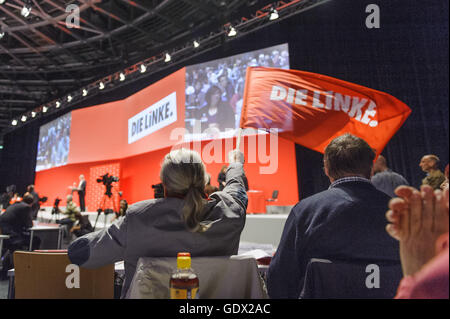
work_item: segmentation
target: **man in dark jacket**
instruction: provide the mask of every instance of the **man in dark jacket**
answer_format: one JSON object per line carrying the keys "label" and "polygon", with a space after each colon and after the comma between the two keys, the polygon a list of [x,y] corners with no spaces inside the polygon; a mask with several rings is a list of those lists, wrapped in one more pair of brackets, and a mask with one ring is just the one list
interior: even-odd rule
{"label": "man in dark jacket", "polygon": [[375,153],[365,141],[348,133],[333,140],[325,150],[324,159],[325,172],[332,184],[329,189],[303,200],[293,208],[286,222],[280,243],[270,265],[268,275],[268,290],[270,298],[299,298],[304,283],[307,264],[311,258],[317,258],[350,262],[367,262],[367,265],[386,262],[400,264],[398,243],[393,240],[385,231],[386,224],[385,215],[390,197],[374,187],[370,181],[370,177]]}
{"label": "man in dark jacket", "polygon": [[10,205],[2,215],[0,215],[0,228],[3,234],[10,235],[10,239],[5,242],[5,248],[9,248],[13,250],[18,248],[29,241],[29,236],[23,233],[33,226],[32,217],[31,205],[33,202],[33,196],[28,192],[23,195],[23,200]]}

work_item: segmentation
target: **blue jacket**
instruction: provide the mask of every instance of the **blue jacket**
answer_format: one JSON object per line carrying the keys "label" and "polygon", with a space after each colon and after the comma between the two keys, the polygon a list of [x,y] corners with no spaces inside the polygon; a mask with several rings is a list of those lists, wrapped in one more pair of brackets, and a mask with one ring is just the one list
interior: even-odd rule
{"label": "blue jacket", "polygon": [[387,224],[385,214],[388,209],[389,196],[378,190],[368,181],[343,181],[327,190],[303,200],[293,208],[286,222],[278,249],[271,262],[268,273],[268,290],[270,298],[298,298],[303,284],[308,261],[312,258],[317,258],[346,261],[365,261],[369,264],[387,262],[400,263],[398,242],[393,239],[386,233],[385,228]]}

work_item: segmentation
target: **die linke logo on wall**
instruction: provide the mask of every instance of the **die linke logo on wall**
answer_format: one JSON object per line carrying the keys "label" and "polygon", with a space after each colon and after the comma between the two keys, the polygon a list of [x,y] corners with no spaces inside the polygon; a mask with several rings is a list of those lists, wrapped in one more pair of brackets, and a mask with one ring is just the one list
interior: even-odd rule
{"label": "die linke logo on wall", "polygon": [[136,115],[128,120],[128,144],[131,144],[163,128],[177,121],[177,105],[176,92],[173,93]]}

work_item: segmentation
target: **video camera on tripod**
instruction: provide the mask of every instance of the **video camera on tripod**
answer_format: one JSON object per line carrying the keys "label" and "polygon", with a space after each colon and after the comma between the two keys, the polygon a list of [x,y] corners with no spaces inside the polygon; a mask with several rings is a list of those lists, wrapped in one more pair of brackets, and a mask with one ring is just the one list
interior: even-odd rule
{"label": "video camera on tripod", "polygon": [[95,229],[100,215],[103,211],[105,218],[105,226],[106,224],[106,217],[108,214],[112,214],[119,210],[114,206],[116,206],[114,200],[113,201],[112,200],[114,209],[108,208],[106,208],[107,196],[110,200],[112,196],[113,181],[114,182],[118,182],[120,178],[112,175],[108,175],[110,174],[108,173],[105,174],[96,179],[97,183],[102,183],[106,186],[106,191],[101,201],[101,207],[97,210],[98,214],[94,225],[94,231]]}
{"label": "video camera on tripod", "polygon": [[109,197],[113,196],[112,195],[112,183],[114,182],[118,182],[119,180],[119,178],[115,176],[109,175],[109,173],[105,173],[107,174],[100,176],[97,180],[96,179],[97,183],[102,183],[106,186],[106,190],[105,195],[107,195]]}

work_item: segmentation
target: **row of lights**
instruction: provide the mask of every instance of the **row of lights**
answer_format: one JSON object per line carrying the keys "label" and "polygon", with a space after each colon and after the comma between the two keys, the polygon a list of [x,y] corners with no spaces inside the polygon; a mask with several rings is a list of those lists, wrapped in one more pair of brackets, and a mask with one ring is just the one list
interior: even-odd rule
{"label": "row of lights", "polygon": [[[269,13],[269,19],[272,21],[278,19],[279,15],[278,11],[274,8],[272,8]],[[227,37],[233,37],[237,36],[237,32],[236,28],[231,25],[227,31]],[[169,53],[165,53],[164,60],[165,63],[168,63],[173,59]],[[144,63],[139,66],[140,73],[144,73],[147,71],[147,67]],[[106,87],[105,82],[101,81],[98,84],[98,89],[103,91]],[[119,73],[119,81],[122,82],[126,80],[126,76],[124,72]],[[81,96],[85,97],[88,95],[88,91],[85,87],[81,92]],[[193,43],[193,47],[196,48],[200,47],[200,42],[196,40]],[[61,108],[61,102],[56,100],[55,105],[56,109]],[[69,94],[66,99],[69,104],[73,99],[72,95]],[[49,110],[49,106],[43,106],[42,111],[44,114]],[[35,118],[38,112],[35,111],[31,111],[31,118]],[[21,118],[21,122],[26,122],[28,118],[25,114]],[[15,119],[10,123],[14,126],[18,126],[18,121]],[[0,30],[0,40],[5,35]],[[0,4],[5,3],[5,0],[0,0]],[[31,6],[29,10],[31,12]]]}

